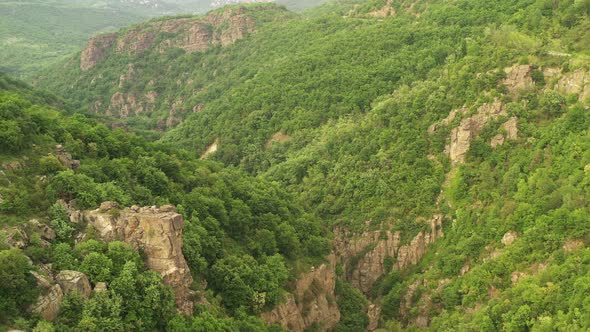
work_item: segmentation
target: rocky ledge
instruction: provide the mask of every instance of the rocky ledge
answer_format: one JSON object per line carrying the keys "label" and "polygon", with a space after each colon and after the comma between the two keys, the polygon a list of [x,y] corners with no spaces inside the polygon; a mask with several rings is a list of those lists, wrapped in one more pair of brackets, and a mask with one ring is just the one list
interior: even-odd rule
{"label": "rocky ledge", "polygon": [[117,240],[123,241],[144,252],[147,267],[157,272],[163,277],[163,281],[174,289],[177,308],[179,312],[186,314],[192,313],[193,307],[191,285],[193,281],[190,271],[182,252],[182,230],[184,222],[182,216],[176,212],[175,207],[168,205],[160,207],[142,207],[134,206],[121,211],[116,204],[111,202],[104,202],[99,209],[84,212],[84,218],[97,232],[102,239],[107,242]]}

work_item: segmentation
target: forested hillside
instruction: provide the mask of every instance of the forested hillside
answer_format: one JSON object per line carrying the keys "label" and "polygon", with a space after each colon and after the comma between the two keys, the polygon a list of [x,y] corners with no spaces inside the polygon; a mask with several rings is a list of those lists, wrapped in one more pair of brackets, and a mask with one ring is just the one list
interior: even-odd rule
{"label": "forested hillside", "polygon": [[[26,328],[41,324],[67,330],[143,329],[132,323],[141,316],[144,330],[264,331],[285,329],[296,331],[419,331],[583,331],[589,329],[588,287],[590,230],[590,1],[374,0],[330,2],[308,12],[294,13],[273,4],[228,6],[203,15],[156,19],[91,39],[83,51],[35,75],[34,84],[64,98],[55,98],[3,77],[3,183],[0,206],[8,245],[22,248],[2,251],[8,260],[21,262],[4,272],[15,281],[5,288],[3,325]],[[127,245],[147,234],[154,214],[164,221],[172,220],[176,246],[182,230],[182,260],[176,255],[174,268],[188,266],[191,275],[181,274],[184,283],[159,273],[149,246],[142,261],[128,246],[108,239],[108,219],[127,232],[134,215],[145,233],[125,236]],[[108,296],[96,291],[86,300],[66,294],[59,313],[48,324],[26,310],[35,300],[40,288],[26,271],[39,269],[52,261],[54,271],[73,270],[86,273],[93,288],[106,281]],[[179,298],[196,305],[191,317],[173,314]],[[168,305],[151,307],[142,290],[150,288]],[[56,237],[46,240],[30,219],[54,228]],[[81,224],[71,224],[72,214],[85,216]],[[121,285],[136,279],[131,292]],[[175,210],[185,222],[179,227]],[[112,266],[106,273],[96,265]]]}
{"label": "forested hillside", "polygon": [[[5,281],[0,288],[0,325],[45,331],[51,326],[57,331],[76,330],[104,331],[182,329],[178,326],[193,330],[204,322],[231,330],[249,327],[266,330],[262,322],[251,316],[278,302],[288,279],[296,276],[297,267],[312,263],[329,252],[329,244],[320,222],[302,210],[285,191],[275,184],[251,177],[236,169],[224,169],[218,163],[196,160],[184,151],[151,142],[120,130],[110,131],[103,125],[79,115],[65,115],[57,109],[62,104],[54,97],[37,93],[26,86],[3,75],[0,79],[1,136],[0,219],[2,239],[0,273]],[[212,300],[197,311],[192,321],[175,315],[173,295],[160,276],[146,269],[138,253],[122,242],[103,243],[98,227],[74,218],[82,211],[96,208],[106,199],[121,206],[174,204],[185,220],[183,252],[196,284],[187,286]],[[73,270],[84,272],[95,290],[99,283],[108,282],[109,292],[98,294],[85,301],[89,294],[68,291],[66,286],[58,317],[45,302],[54,303],[53,275]],[[240,312],[236,320],[223,317],[221,307],[229,313]],[[257,303],[249,300],[254,293],[266,293]],[[113,217],[126,212],[106,208]],[[55,321],[36,323],[39,316]],[[236,280],[217,277],[233,273]],[[205,280],[210,280],[209,287],[204,290]],[[32,307],[34,315],[26,312]]]}

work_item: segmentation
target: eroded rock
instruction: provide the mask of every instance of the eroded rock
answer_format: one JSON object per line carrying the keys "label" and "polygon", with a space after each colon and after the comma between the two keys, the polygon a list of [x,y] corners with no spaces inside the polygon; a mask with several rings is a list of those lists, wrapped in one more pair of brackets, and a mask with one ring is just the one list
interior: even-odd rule
{"label": "eroded rock", "polygon": [[56,145],[54,148],[55,157],[57,158],[64,167],[74,170],[78,168],[80,165],[80,161],[78,160],[73,159],[71,154],[68,152],[66,150],[62,145]]}
{"label": "eroded rock", "polygon": [[378,327],[382,309],[379,305],[375,304],[370,304],[367,311],[367,315],[369,319],[369,323],[365,331],[370,331],[368,332],[375,331]]}
{"label": "eroded rock", "polygon": [[518,237],[517,233],[512,231],[505,233],[501,241],[502,244],[506,246],[510,245],[515,242]]}
{"label": "eroded rock", "polygon": [[[400,233],[387,230],[364,231],[361,235],[353,236],[347,230],[339,228],[335,229],[334,251],[338,257],[342,258],[342,263],[346,273],[346,277],[352,285],[364,293],[369,294],[375,282],[391,268],[404,269],[420,260],[426,252],[428,245],[443,236],[442,229],[443,216],[439,214],[433,216],[429,223],[431,228],[429,232],[419,232],[408,245],[400,245]],[[386,259],[392,262],[393,266],[387,266]]]}
{"label": "eroded rock", "polygon": [[46,294],[39,296],[35,304],[31,305],[31,310],[33,313],[38,314],[44,319],[48,321],[53,321],[57,316],[59,312],[61,302],[63,299],[64,294],[61,288],[57,283],[49,288]]}
{"label": "eroded rock", "polygon": [[534,86],[534,82],[532,78],[533,66],[529,65],[516,65],[504,69],[507,76],[503,81],[503,83],[508,89],[511,95],[514,96],[518,95],[519,92],[526,90]]}
{"label": "eroded rock", "polygon": [[311,271],[300,276],[297,281],[293,293],[286,296],[286,301],[278,305],[274,310],[262,314],[261,317],[270,324],[275,323],[279,324],[284,328],[297,332],[301,332],[315,324],[319,326],[321,331],[326,331],[330,330],[336,326],[340,319],[340,313],[336,303],[334,292],[336,281],[336,275],[335,271],[336,259],[334,255],[330,255],[327,263],[311,269]]}
{"label": "eroded rock", "polygon": [[491,139],[490,145],[494,148],[498,146],[504,144],[507,138],[513,140],[518,138],[518,120],[516,117],[512,117],[500,127],[505,131],[505,134],[498,134]]}
{"label": "eroded rock", "polygon": [[88,277],[84,273],[76,271],[62,270],[56,277],[56,281],[61,287],[64,293],[67,294],[72,292],[76,292],[86,298],[90,297],[92,289]]}
{"label": "eroded rock", "polygon": [[556,90],[565,94],[579,94],[579,100],[583,102],[590,98],[590,73],[584,69],[577,69],[577,70],[562,75],[562,76],[557,83]]}
{"label": "eroded rock", "polygon": [[29,238],[27,234],[24,230],[19,227],[12,227],[1,230],[2,234],[3,232],[5,242],[9,247],[14,248],[19,248],[21,249],[26,247],[29,243]]}
{"label": "eroded rock", "polygon": [[105,58],[108,53],[109,48],[113,46],[117,39],[118,33],[109,34],[98,36],[90,39],[85,49],[82,51],[80,59],[80,69],[84,71],[88,70],[93,67],[99,62]]}
{"label": "eroded rock", "polygon": [[131,245],[136,249],[141,249],[145,254],[147,267],[162,275],[164,282],[172,287],[175,293],[177,309],[181,312],[189,315],[194,307],[191,299],[192,293],[189,288],[193,280],[182,252],[182,230],[184,222],[182,217],[172,206],[166,206],[159,209],[155,207],[149,207],[120,210],[113,204],[104,202],[98,210],[84,212],[84,219],[93,226],[99,236],[105,241],[121,240]]}
{"label": "eroded rock", "polygon": [[463,163],[465,161],[465,157],[470,147],[471,141],[478,136],[481,131],[488,122],[490,120],[506,114],[505,106],[497,100],[496,102],[484,104],[478,108],[477,113],[470,117],[463,119],[460,123],[458,127],[452,130],[450,143],[445,150],[449,156],[453,164]]}
{"label": "eroded rock", "polygon": [[93,290],[93,291],[97,293],[102,292],[104,292],[108,290],[108,288],[106,282],[97,282]]}

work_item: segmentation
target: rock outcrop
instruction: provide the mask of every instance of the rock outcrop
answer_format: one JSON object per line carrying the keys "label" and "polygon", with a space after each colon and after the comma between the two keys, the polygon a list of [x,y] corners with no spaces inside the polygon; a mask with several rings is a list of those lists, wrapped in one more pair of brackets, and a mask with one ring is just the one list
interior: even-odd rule
{"label": "rock outcrop", "polygon": [[506,246],[508,246],[518,239],[518,234],[512,231],[511,231],[506,233],[505,233],[501,241],[502,244]]}
{"label": "rock outcrop", "polygon": [[115,204],[110,202],[104,202],[98,210],[84,212],[84,219],[93,226],[99,236],[105,241],[121,240],[144,252],[146,257],[146,266],[162,275],[164,282],[172,287],[175,293],[177,307],[180,313],[190,314],[193,308],[192,293],[189,288],[193,280],[182,252],[182,230],[184,221],[181,215],[177,213],[173,206],[151,207],[142,208],[135,206],[120,211]]}
{"label": "rock outcrop", "polygon": [[109,49],[114,46],[116,53],[121,54],[136,55],[144,52],[149,49],[155,48],[161,52],[170,48],[181,48],[188,52],[202,52],[215,45],[227,46],[255,31],[256,23],[253,17],[249,15],[246,8],[229,8],[220,12],[212,12],[204,18],[182,18],[154,21],[139,25],[128,30],[121,36],[117,33],[103,35],[90,39],[87,46],[82,52],[80,62],[80,68],[84,71],[93,67],[107,56]]}
{"label": "rock outcrop", "polygon": [[11,227],[0,230],[1,235],[4,239],[5,244],[12,248],[19,248],[21,249],[25,247],[29,244],[29,238],[27,234],[24,230],[19,227]]}
{"label": "rock outcrop", "polygon": [[201,154],[200,159],[205,159],[211,154],[217,151],[219,146],[219,139],[215,139],[215,140],[212,144],[207,147],[205,151]]}
{"label": "rock outcrop", "polygon": [[392,16],[394,16],[396,12],[394,8],[393,7],[392,0],[387,0],[387,2],[383,7],[379,9],[369,13],[368,16],[373,17],[378,17],[382,18]]}
{"label": "rock outcrop", "polygon": [[532,76],[533,66],[529,65],[514,65],[514,66],[506,68],[504,70],[507,76],[503,81],[503,84],[507,87],[509,91],[512,96],[517,96],[520,91],[526,90],[534,86],[534,82]]}
{"label": "rock outcrop", "polygon": [[142,114],[145,108],[142,102],[141,104],[140,98],[137,94],[133,93],[125,93],[117,92],[112,95],[109,106],[107,110],[106,114],[110,116],[114,116],[124,118],[135,115]]}
{"label": "rock outcrop", "polygon": [[577,69],[577,70],[562,75],[555,86],[556,90],[565,94],[579,94],[579,100],[583,102],[590,98],[590,72],[583,69]]}
{"label": "rock outcrop", "polygon": [[71,154],[68,152],[66,150],[62,145],[56,145],[54,148],[55,157],[57,158],[64,167],[74,170],[78,168],[80,165],[80,161],[78,160],[73,159]]}
{"label": "rock outcrop", "polygon": [[[430,231],[426,232],[422,231],[417,234],[408,245],[401,245],[400,240],[401,236],[400,232],[392,232],[388,230],[365,231],[361,235],[355,236],[348,231],[340,228],[335,229],[334,249],[337,257],[341,258],[347,277],[351,284],[366,294],[369,294],[376,281],[388,272],[388,268],[404,269],[420,260],[426,252],[428,245],[443,236],[442,229],[443,215],[436,215],[429,221]],[[386,263],[389,258],[391,266]]]}
{"label": "rock outcrop", "polygon": [[44,319],[48,321],[53,321],[57,316],[59,312],[61,302],[63,299],[64,294],[60,286],[56,284],[50,286],[49,281],[46,282],[38,284],[42,287],[46,286],[50,287],[45,289],[45,294],[40,295],[35,303],[30,308],[32,313],[38,314]]}
{"label": "rock outcrop", "polygon": [[119,33],[110,33],[112,34],[101,35],[90,39],[85,49],[82,51],[80,59],[80,69],[84,71],[88,70],[93,67],[107,56],[109,49],[113,46],[117,39]]}
{"label": "rock outcrop", "polygon": [[86,298],[90,297],[92,289],[88,277],[84,273],[76,271],[64,270],[59,272],[56,278],[57,283],[60,285],[64,293],[67,294],[72,292],[76,292]]}
{"label": "rock outcrop", "polygon": [[336,263],[336,259],[334,255],[330,255],[327,263],[311,269],[311,271],[300,276],[295,284],[294,291],[286,297],[286,301],[278,305],[274,310],[262,314],[262,318],[269,323],[278,323],[284,328],[291,331],[300,332],[304,331],[316,323],[322,332],[330,330],[336,326],[340,319],[340,313],[336,303],[334,292],[336,281],[336,275],[335,271]]}
{"label": "rock outcrop", "polygon": [[382,309],[379,305],[375,304],[370,304],[367,311],[367,315],[369,319],[369,323],[366,329],[366,331],[374,331],[378,328],[381,315]]}
{"label": "rock outcrop", "polygon": [[491,139],[490,145],[494,148],[498,146],[503,144],[508,139],[518,139],[518,126],[517,128],[518,120],[516,117],[512,117],[500,127],[505,133],[498,134]]}
{"label": "rock outcrop", "polygon": [[484,104],[478,108],[477,113],[470,117],[463,119],[460,123],[458,127],[452,130],[450,144],[446,147],[445,151],[449,156],[453,164],[463,163],[465,161],[465,157],[470,147],[471,142],[481,131],[488,122],[490,120],[506,114],[505,105],[498,101],[495,102]]}

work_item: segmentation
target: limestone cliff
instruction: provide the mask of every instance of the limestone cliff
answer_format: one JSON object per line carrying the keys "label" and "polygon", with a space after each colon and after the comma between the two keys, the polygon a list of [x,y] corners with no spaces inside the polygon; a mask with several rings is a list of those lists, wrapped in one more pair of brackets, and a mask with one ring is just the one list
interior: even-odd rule
{"label": "limestone cliff", "polygon": [[336,303],[334,292],[336,281],[336,275],[335,271],[336,263],[336,258],[333,254],[328,257],[328,263],[323,264],[318,267],[314,267],[308,272],[301,275],[296,281],[293,292],[286,296],[285,301],[277,306],[274,310],[262,314],[262,318],[269,323],[277,323],[289,330],[297,332],[301,332],[311,327],[314,323],[319,326],[321,331],[325,331],[330,330],[336,326],[340,319],[340,313]]}
{"label": "limestone cliff", "polygon": [[193,280],[186,262],[182,253],[182,239],[183,217],[178,214],[173,206],[151,207],[145,207],[141,208],[136,206],[120,211],[114,203],[104,202],[99,209],[84,212],[84,218],[97,232],[104,241],[121,240],[144,252],[146,257],[146,266],[162,275],[164,282],[172,287],[175,293],[177,309],[181,312],[189,315],[194,307],[191,299],[192,293],[189,288]]}

